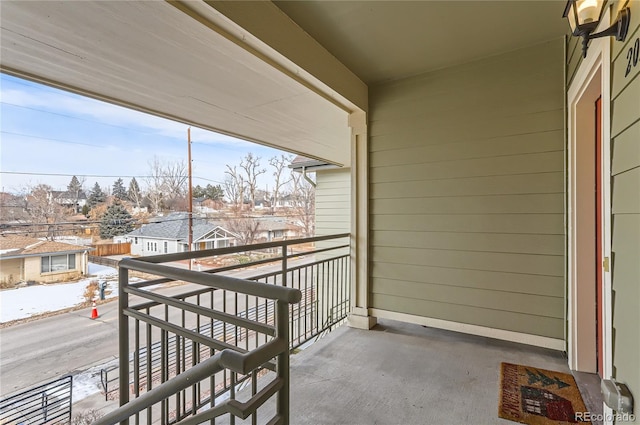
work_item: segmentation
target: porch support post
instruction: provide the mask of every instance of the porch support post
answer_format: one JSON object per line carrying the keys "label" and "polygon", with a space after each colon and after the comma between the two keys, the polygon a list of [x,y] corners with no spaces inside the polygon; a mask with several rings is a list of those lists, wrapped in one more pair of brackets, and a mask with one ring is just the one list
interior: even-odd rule
{"label": "porch support post", "polygon": [[352,129],[351,144],[351,236],[350,242],[351,260],[351,312],[348,318],[348,325],[355,328],[366,329],[371,329],[377,322],[376,318],[369,315],[369,279],[368,260],[369,256],[368,247],[369,224],[368,219],[368,144],[366,114],[360,111],[349,115],[349,125]]}

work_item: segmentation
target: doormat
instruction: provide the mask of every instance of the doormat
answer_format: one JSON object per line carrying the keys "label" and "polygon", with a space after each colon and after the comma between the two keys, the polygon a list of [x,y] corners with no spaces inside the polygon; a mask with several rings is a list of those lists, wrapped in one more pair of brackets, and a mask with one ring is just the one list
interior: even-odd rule
{"label": "doormat", "polygon": [[501,363],[501,383],[499,405],[499,417],[513,421],[533,425],[540,425],[585,423],[592,424],[582,418],[587,410],[575,381],[572,375],[563,373],[508,363]]}

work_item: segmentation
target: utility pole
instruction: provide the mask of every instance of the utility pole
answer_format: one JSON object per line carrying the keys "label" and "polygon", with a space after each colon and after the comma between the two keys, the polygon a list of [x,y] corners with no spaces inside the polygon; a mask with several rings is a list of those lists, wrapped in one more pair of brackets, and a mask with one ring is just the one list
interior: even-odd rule
{"label": "utility pole", "polygon": [[[188,241],[189,251],[193,250],[192,249],[193,239],[193,201],[192,178],[192,169],[191,146],[191,137],[190,126],[188,129]],[[192,264],[193,260],[191,258],[189,261],[189,270],[193,269],[192,268]]]}

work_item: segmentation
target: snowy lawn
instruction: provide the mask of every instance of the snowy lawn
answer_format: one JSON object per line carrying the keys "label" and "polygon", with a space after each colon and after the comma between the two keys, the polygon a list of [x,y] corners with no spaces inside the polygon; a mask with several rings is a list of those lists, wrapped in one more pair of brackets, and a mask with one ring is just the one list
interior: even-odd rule
{"label": "snowy lawn", "polygon": [[47,312],[57,311],[78,305],[85,301],[83,295],[88,284],[93,280],[107,280],[106,292],[112,291],[105,298],[117,297],[118,290],[118,277],[117,270],[113,268],[89,263],[89,277],[76,282],[39,285],[0,291],[0,323],[21,319]]}

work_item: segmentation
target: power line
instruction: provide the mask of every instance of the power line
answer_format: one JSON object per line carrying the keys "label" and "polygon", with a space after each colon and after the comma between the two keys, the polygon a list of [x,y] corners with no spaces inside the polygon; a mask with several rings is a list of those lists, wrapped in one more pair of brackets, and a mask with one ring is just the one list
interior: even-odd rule
{"label": "power line", "polygon": [[[17,175],[43,176],[64,177],[74,177],[72,176],[80,177],[103,178],[137,178],[144,179],[157,177],[158,176],[144,175],[114,175],[92,174],[81,174],[77,173],[73,174],[61,173],[52,173],[11,171],[0,170],[0,174]],[[222,185],[224,185],[224,182],[199,176],[194,175],[193,178]],[[184,175],[176,175],[174,176],[167,176],[174,178],[184,178]]]}
{"label": "power line", "polygon": [[86,146],[102,148],[106,148],[108,146],[103,146],[92,144],[71,141],[53,138],[50,138],[19,133],[6,131],[0,131],[0,133],[36,139],[52,141],[61,143]]}
{"label": "power line", "polygon": [[[149,136],[159,136],[174,139],[180,139],[176,136],[165,136],[159,135],[154,131],[145,131],[134,128],[113,124],[72,115],[64,114],[36,108],[0,101],[0,104],[58,116],[116,128]],[[106,103],[111,106],[146,115],[183,125],[187,126],[186,124],[153,115]],[[211,147],[215,147],[217,149],[222,149],[225,143],[216,144],[213,142],[207,142],[191,141],[194,144]],[[82,144],[80,143],[68,142],[63,140],[42,138],[38,136],[33,136],[22,134],[6,132],[9,134],[13,134],[28,137],[39,138],[45,140],[49,140],[67,143]],[[199,130],[223,136],[222,134],[195,126]],[[240,139],[236,139],[240,142],[247,142],[247,141]],[[106,147],[107,146],[92,145],[88,146]],[[249,142],[257,145],[262,146],[254,142]]]}
{"label": "power line", "polygon": [[[0,101],[0,104],[29,110],[37,112],[49,114],[96,124],[137,132],[142,134],[153,135],[153,132],[145,132],[140,130],[134,129],[127,127],[81,117],[79,116],[70,115],[51,111],[12,103],[3,101]],[[73,97],[74,99],[83,101],[87,98],[79,97]],[[135,112],[139,112],[134,110],[126,108],[120,107],[120,108],[129,110]],[[118,107],[117,106],[103,102],[100,102],[114,107]]]}
{"label": "power line", "polygon": [[[144,175],[113,175],[91,174],[83,174],[75,173],[77,174],[57,173],[40,173],[30,172],[8,171],[0,171],[0,174],[24,175],[43,176],[53,176],[70,177],[74,176],[79,177],[85,177],[108,178],[123,178],[121,177],[130,178],[153,178],[158,176]],[[182,177],[187,177],[182,175],[176,175],[174,176],[166,176],[169,177],[177,178]]]}

